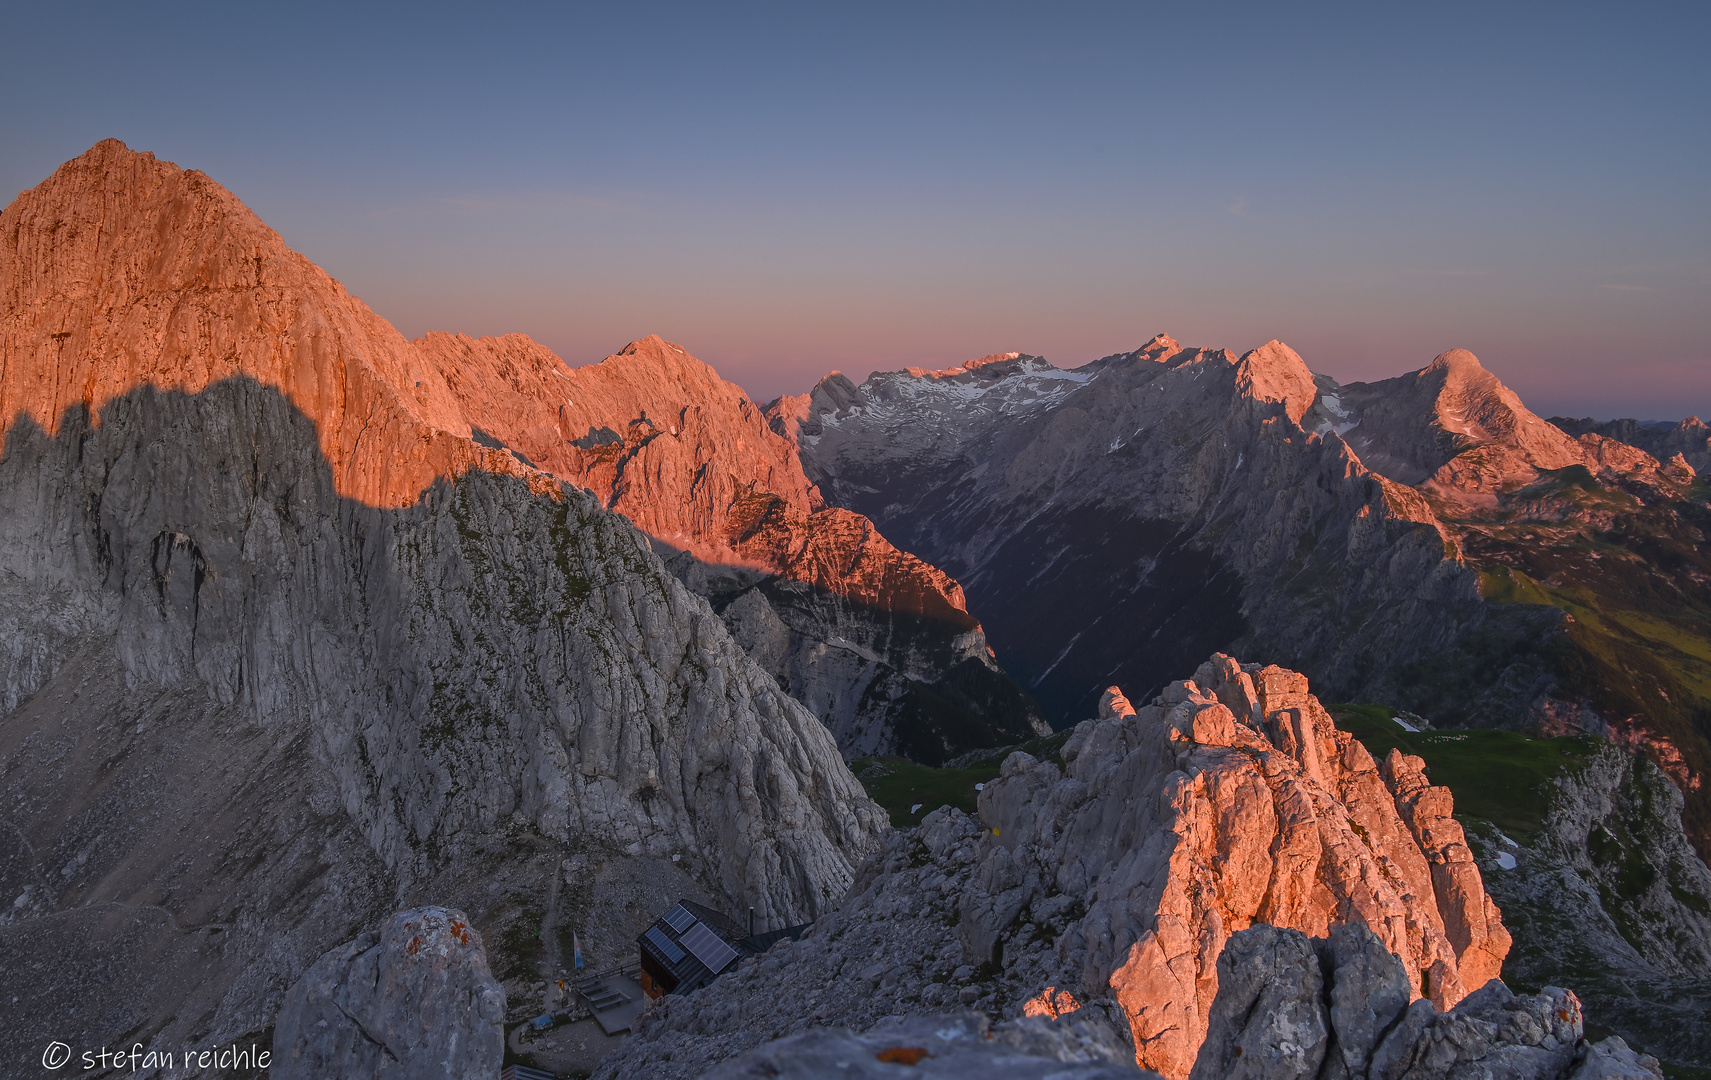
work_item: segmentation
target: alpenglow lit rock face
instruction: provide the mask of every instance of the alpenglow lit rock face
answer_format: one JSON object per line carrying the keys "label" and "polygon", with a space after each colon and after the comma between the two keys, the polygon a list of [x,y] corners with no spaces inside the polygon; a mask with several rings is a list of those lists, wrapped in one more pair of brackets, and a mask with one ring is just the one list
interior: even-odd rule
{"label": "alpenglow lit rock face", "polygon": [[1300,675],[1274,667],[1243,666],[1221,654],[1139,712],[1083,723],[1062,750],[1066,769],[1014,754],[979,797],[987,854],[961,904],[963,941],[977,960],[1001,953],[1004,928],[1053,891],[1086,898],[1087,914],[1057,941],[1058,960],[1086,986],[1108,986],[1130,1019],[1141,1064],[1172,1078],[1186,1075],[1200,1049],[1218,982],[1217,959],[1229,935],[1257,922],[1296,929],[1316,938],[1349,921],[1370,927],[1408,972],[1409,993],[1446,1008],[1498,975],[1510,942],[1451,811],[1450,792],[1426,783],[1420,760],[1394,752],[1381,768],[1352,736],[1337,730]]}
{"label": "alpenglow lit rock face", "polygon": [[[1332,1021],[1351,1038],[1364,1031],[1370,1044],[1415,1000],[1437,1015],[1497,977],[1510,942],[1453,817],[1447,790],[1424,783],[1419,760],[1396,754],[1381,766],[1346,733],[1337,732],[1300,674],[1218,656],[1139,711],[1116,689],[1106,692],[1104,716],[1079,724],[1061,750],[1065,768],[1016,752],[979,795],[979,821],[946,807],[928,814],[918,830],[896,834],[861,871],[849,897],[794,945],[782,946],[688,999],[670,1001],[600,1072],[601,1079],[633,1075],[685,1078],[766,1038],[829,1023],[862,1031],[887,1016],[931,1013],[961,1003],[1001,1017],[1049,1016],[1091,1008],[1129,1031],[1139,1066],[1184,1080],[1202,1055],[1223,977],[1219,959],[1234,934],[1262,924],[1297,932],[1303,956],[1306,938],[1325,939],[1341,959],[1344,1001],[1332,995]],[[1317,990],[1299,989],[1305,1025],[1320,1022]],[[780,997],[780,984],[812,989]],[[1357,1059],[1340,1075],[1363,1075]]]}
{"label": "alpenglow lit rock face", "polygon": [[714,899],[779,925],[804,921],[834,903],[887,823],[846,768],[826,727],[744,654],[710,607],[669,573],[635,527],[588,496],[475,441],[408,343],[209,179],[104,142],[0,214],[0,742],[4,896],[0,935],[9,973],[33,989],[35,1018],[0,1030],[0,1058],[22,1061],[52,1037],[95,1047],[141,1029],[176,1045],[264,1030],[287,989],[316,956],[399,907],[440,899],[482,918],[507,897],[488,887],[530,849],[571,844],[687,874]]}

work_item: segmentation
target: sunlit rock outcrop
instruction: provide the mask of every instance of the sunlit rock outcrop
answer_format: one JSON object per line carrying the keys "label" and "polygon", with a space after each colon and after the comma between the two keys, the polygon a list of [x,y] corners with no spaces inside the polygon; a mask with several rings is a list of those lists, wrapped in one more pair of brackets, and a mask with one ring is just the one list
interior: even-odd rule
{"label": "sunlit rock outcrop", "polygon": [[[688,999],[671,1001],[601,1074],[683,1076],[765,1039],[827,1023],[861,1030],[884,1017],[968,1004],[1000,1016],[1058,1017],[1088,1008],[1129,1030],[1137,1063],[1176,1080],[1188,1077],[1207,1040],[1226,942],[1249,926],[1274,925],[1338,943],[1360,927],[1386,959],[1349,945],[1347,986],[1366,985],[1362,1006],[1389,1014],[1364,1020],[1342,1005],[1337,1022],[1379,1032],[1412,1000],[1425,1001],[1436,1016],[1497,976],[1510,941],[1454,818],[1446,789],[1425,783],[1418,760],[1396,754],[1382,766],[1332,723],[1299,674],[1217,656],[1139,711],[1115,688],[1106,692],[1101,717],[1080,724],[1062,748],[1063,767],[1016,752],[979,795],[979,821],[947,808],[928,814],[918,831],[894,836],[860,874],[849,897],[806,936]],[[770,990],[781,982],[815,988],[784,1001]]]}
{"label": "sunlit rock outcrop", "polygon": [[1498,975],[1510,941],[1451,811],[1450,792],[1425,782],[1419,760],[1395,752],[1382,768],[1351,735],[1337,730],[1300,675],[1274,667],[1243,666],[1221,654],[1132,716],[1111,707],[1106,718],[1083,724],[1063,747],[1064,769],[1017,754],[979,796],[986,856],[962,902],[961,939],[978,959],[1001,953],[1006,930],[1020,914],[1053,893],[1084,898],[1088,913],[1056,943],[1060,961],[1088,987],[1108,986],[1130,1019],[1141,1063],[1171,1077],[1185,1076],[1199,1050],[1218,983],[1217,959],[1230,935],[1254,923],[1297,929],[1315,938],[1351,921],[1369,927],[1405,965],[1411,997],[1428,997],[1443,1010]]}

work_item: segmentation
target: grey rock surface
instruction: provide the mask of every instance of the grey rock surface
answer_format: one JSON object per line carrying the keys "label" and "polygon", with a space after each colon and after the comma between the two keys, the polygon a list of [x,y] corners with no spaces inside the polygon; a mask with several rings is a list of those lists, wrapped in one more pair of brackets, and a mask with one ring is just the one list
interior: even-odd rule
{"label": "grey rock surface", "polygon": [[710,609],[668,573],[637,530],[575,489],[538,492],[523,478],[470,472],[396,511],[337,496],[311,421],[274,391],[238,377],[194,395],[145,389],[111,400],[96,422],[73,410],[52,435],[25,421],[11,426],[0,462],[0,668],[10,709],[0,730],[1,942],[8,951],[6,990],[30,987],[42,1009],[0,1033],[0,1052],[16,1056],[54,1036],[100,1045],[134,1029],[185,1044],[262,1031],[302,970],[328,947],[410,903],[454,902],[482,921],[499,909],[489,888],[539,842],[550,878],[573,847],[661,864],[716,902],[782,926],[816,916],[838,898],[886,822],[845,766],[827,729],[742,652]]}
{"label": "grey rock surface", "polygon": [[1218,956],[1219,985],[1205,1042],[1190,1073],[1190,1080],[1300,1080],[1318,1076],[1326,1055],[1330,1027],[1322,1001],[1323,991],[1318,958],[1309,939],[1300,932],[1257,926],[1233,935]]}
{"label": "grey rock surface", "polygon": [[[1404,1009],[1405,987],[1399,983],[1400,965],[1385,974],[1391,956],[1376,936],[1362,927],[1347,927],[1332,939],[1311,941],[1298,931],[1256,926],[1233,935],[1218,960],[1223,978],[1213,1007],[1210,1032],[1191,1075],[1196,1080],[1226,1077],[1392,1080],[1458,1080],[1479,1077],[1550,1080],[1607,1075],[1662,1080],[1657,1061],[1634,1053],[1618,1037],[1595,1043],[1585,1038],[1581,1004],[1571,991],[1551,987],[1537,995],[1517,996],[1497,980],[1468,996],[1453,1011],[1441,1013],[1423,997]],[[1383,1004],[1364,1016],[1349,1010],[1362,993],[1375,989]]]}
{"label": "grey rock surface", "polygon": [[834,374],[814,389],[797,433],[806,471],[831,501],[868,515],[892,540],[957,577],[1007,670],[1035,695],[1054,726],[1091,715],[1098,689],[1113,682],[1149,694],[1215,650],[1242,652],[1312,673],[1341,695],[1352,694],[1378,670],[1436,648],[1485,617],[1473,572],[1461,565],[1423,497],[1369,468],[1337,434],[1355,421],[1338,411],[1336,384],[1315,378],[1296,354],[1275,342],[1240,357],[1225,350],[1185,348],[1162,336],[1136,350],[1065,371],[1020,354],[954,373],[878,372],[858,386]]}
{"label": "grey rock surface", "polygon": [[1600,1042],[1585,1044],[1568,1080],[1659,1080],[1663,1075],[1655,1058],[1636,1053],[1619,1036],[1612,1036]]}
{"label": "grey rock surface", "polygon": [[351,1080],[460,1080],[497,1075],[504,1058],[505,993],[490,973],[481,937],[462,912],[439,907],[423,907],[395,914],[376,932],[368,932],[322,956],[291,989],[277,1019],[269,1074],[279,1080],[315,1080],[335,1076]]}
{"label": "grey rock surface", "polygon": [[1370,1055],[1382,1036],[1409,1005],[1411,996],[1410,978],[1403,964],[1366,927],[1345,923],[1334,927],[1320,950],[1331,976],[1328,1017],[1334,1038],[1332,1053],[1341,1063],[1340,1073],[1334,1062],[1328,1072],[1332,1075],[1364,1076],[1370,1063]]}
{"label": "grey rock surface", "polygon": [[1494,981],[1464,1000],[1454,1011],[1435,1015],[1409,1010],[1416,1025],[1402,1025],[1386,1035],[1372,1054],[1371,1080],[1426,1080],[1430,1078],[1490,1075],[1514,1077],[1518,1080],[1552,1080],[1565,1074],[1574,1062],[1584,1028],[1579,1002],[1570,991],[1549,987],[1539,995],[1516,997],[1502,983]]}
{"label": "grey rock surface", "polygon": [[1055,1021],[1029,1018],[993,1027],[984,1015],[965,1013],[888,1019],[860,1034],[844,1029],[818,1029],[776,1040],[726,1063],[707,1074],[708,1080],[746,1080],[753,1077],[772,1077],[781,1080],[820,1080],[825,1077],[884,1078],[907,1076],[933,1080],[1137,1080],[1158,1075],[1141,1070],[1128,1059],[1126,1046],[1109,1027],[1077,1013]]}
{"label": "grey rock surface", "polygon": [[965,615],[960,624],[900,609],[882,607],[806,583],[752,569],[706,564],[685,551],[668,559],[667,565],[695,592],[707,598],[739,645],[790,694],[826,723],[846,759],[894,753],[936,766],[958,751],[1051,734],[1034,703],[999,667],[977,622]]}
{"label": "grey rock surface", "polygon": [[1683,794],[1659,768],[1644,758],[1605,744],[1591,744],[1587,760],[1559,777],[1539,834],[1510,836],[1480,825],[1470,831],[1489,889],[1502,906],[1517,942],[1505,966],[1505,978],[1514,985],[1535,988],[1554,983],[1572,989],[1585,1003],[1592,1022],[1665,1061],[1711,1068],[1711,873],[1697,857],[1681,826]]}

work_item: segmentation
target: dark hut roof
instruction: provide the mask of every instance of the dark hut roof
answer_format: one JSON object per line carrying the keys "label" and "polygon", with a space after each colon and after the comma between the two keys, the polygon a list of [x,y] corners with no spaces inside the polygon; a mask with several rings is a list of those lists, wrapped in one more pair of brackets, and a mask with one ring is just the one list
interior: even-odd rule
{"label": "dark hut roof", "polygon": [[719,912],[685,899],[681,899],[638,938],[639,948],[677,980],[676,993],[687,993],[710,981],[752,951],[741,947],[742,932],[733,921]]}

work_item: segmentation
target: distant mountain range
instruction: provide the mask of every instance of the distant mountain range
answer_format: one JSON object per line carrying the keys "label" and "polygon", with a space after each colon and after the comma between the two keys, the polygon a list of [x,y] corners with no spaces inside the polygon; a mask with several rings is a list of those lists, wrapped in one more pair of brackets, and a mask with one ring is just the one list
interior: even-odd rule
{"label": "distant mountain range", "polygon": [[1244,354],[1183,346],[1162,334],[1140,348],[1065,371],[1018,352],[989,356],[952,370],[877,373],[859,386],[835,372],[806,394],[769,405],[773,427],[797,442],[808,474],[831,501],[868,515],[896,543],[958,577],[1002,660],[1059,726],[1090,715],[1098,688],[1114,683],[1149,693],[1214,650],[1230,650],[1305,671],[1334,698],[1391,702],[1449,724],[1595,730],[1653,755],[1689,794],[1688,822],[1704,853],[1711,834],[1711,578],[1709,490],[1695,470],[1711,461],[1711,433],[1695,419],[1666,429],[1542,420],[1467,351],[1450,350],[1418,371],[1380,382],[1339,385],[1276,341]]}

